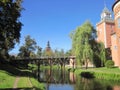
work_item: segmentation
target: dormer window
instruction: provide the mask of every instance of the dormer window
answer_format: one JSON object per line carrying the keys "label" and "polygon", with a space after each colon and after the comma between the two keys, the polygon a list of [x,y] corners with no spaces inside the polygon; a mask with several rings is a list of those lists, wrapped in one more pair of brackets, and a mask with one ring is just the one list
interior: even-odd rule
{"label": "dormer window", "polygon": [[120,18],[118,18],[118,28],[120,28]]}

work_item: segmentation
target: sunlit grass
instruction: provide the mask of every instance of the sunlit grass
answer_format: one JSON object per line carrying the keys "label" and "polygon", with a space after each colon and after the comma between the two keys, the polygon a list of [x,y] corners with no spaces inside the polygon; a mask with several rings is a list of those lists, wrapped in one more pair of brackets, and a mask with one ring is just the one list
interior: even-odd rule
{"label": "sunlit grass", "polygon": [[30,86],[29,78],[27,77],[20,77],[19,82],[18,80],[17,88],[25,88],[23,87],[27,88],[31,88],[33,86]]}
{"label": "sunlit grass", "polygon": [[45,85],[44,84],[39,82],[34,78],[30,78],[30,80],[34,88],[36,88],[40,90],[45,90]]}
{"label": "sunlit grass", "polygon": [[83,72],[89,72],[94,74],[95,78],[103,79],[110,80],[120,81],[120,69],[118,68],[108,68],[104,67],[102,68],[96,68],[82,69],[76,69],[75,72],[77,74],[79,74]]}
{"label": "sunlit grass", "polygon": [[11,75],[9,75],[11,74],[5,71],[1,70],[0,71],[0,89],[3,88],[12,88],[15,80],[15,77]]}

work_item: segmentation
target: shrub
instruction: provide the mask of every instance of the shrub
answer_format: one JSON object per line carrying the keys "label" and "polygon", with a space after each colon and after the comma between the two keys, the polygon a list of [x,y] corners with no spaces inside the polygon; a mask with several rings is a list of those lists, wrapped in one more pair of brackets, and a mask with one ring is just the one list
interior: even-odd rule
{"label": "shrub", "polygon": [[90,79],[90,78],[94,78],[94,74],[91,72],[81,72],[81,74],[80,75],[85,78]]}
{"label": "shrub", "polygon": [[107,62],[106,60],[105,66],[108,68],[112,68],[114,66],[114,62],[112,60],[108,60]]}

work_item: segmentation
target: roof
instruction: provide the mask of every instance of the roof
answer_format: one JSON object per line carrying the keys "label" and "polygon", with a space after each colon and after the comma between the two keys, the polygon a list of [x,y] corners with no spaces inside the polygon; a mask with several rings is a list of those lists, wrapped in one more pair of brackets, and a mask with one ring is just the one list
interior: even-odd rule
{"label": "roof", "polygon": [[114,7],[120,0],[118,0],[113,4],[112,9],[112,11]]}
{"label": "roof", "polygon": [[104,7],[103,11],[101,12],[104,13],[111,13],[107,7]]}

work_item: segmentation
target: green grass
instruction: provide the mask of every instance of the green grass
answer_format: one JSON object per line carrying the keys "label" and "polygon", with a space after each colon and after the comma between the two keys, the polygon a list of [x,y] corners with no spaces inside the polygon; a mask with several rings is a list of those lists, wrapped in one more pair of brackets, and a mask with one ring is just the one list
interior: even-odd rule
{"label": "green grass", "polygon": [[30,86],[29,78],[27,77],[20,77],[20,79],[17,85],[18,88],[25,88],[23,87],[27,88],[25,87],[29,88],[32,88],[32,86]]}
{"label": "green grass", "polygon": [[87,72],[94,73],[92,74],[96,77],[95,78],[103,79],[110,80],[120,81],[120,69],[118,68],[107,68],[103,67],[105,68],[92,68],[85,70],[87,69],[76,69],[75,72],[77,74],[79,74],[83,72]]}
{"label": "green grass", "polygon": [[[40,83],[41,82],[36,81],[38,80],[33,78],[33,73],[32,75],[31,71],[26,69],[27,70],[23,69],[21,70],[14,67],[8,64],[3,65],[5,64],[0,64],[0,89],[13,88],[14,83],[16,79],[16,76],[20,75],[20,78],[17,84],[17,88],[25,88],[25,90],[28,89],[26,90],[31,90],[31,88],[35,87],[35,90],[45,90],[45,85]],[[31,81],[32,85],[31,87],[30,83]],[[36,66],[33,67],[36,68]]]}
{"label": "green grass", "polygon": [[9,75],[11,74],[5,71],[1,70],[0,70],[0,88],[12,88],[15,80],[15,77],[11,75]]}
{"label": "green grass", "polygon": [[39,90],[45,90],[45,85],[43,83],[39,83],[35,78],[30,78],[31,84],[32,82],[33,87]]}

